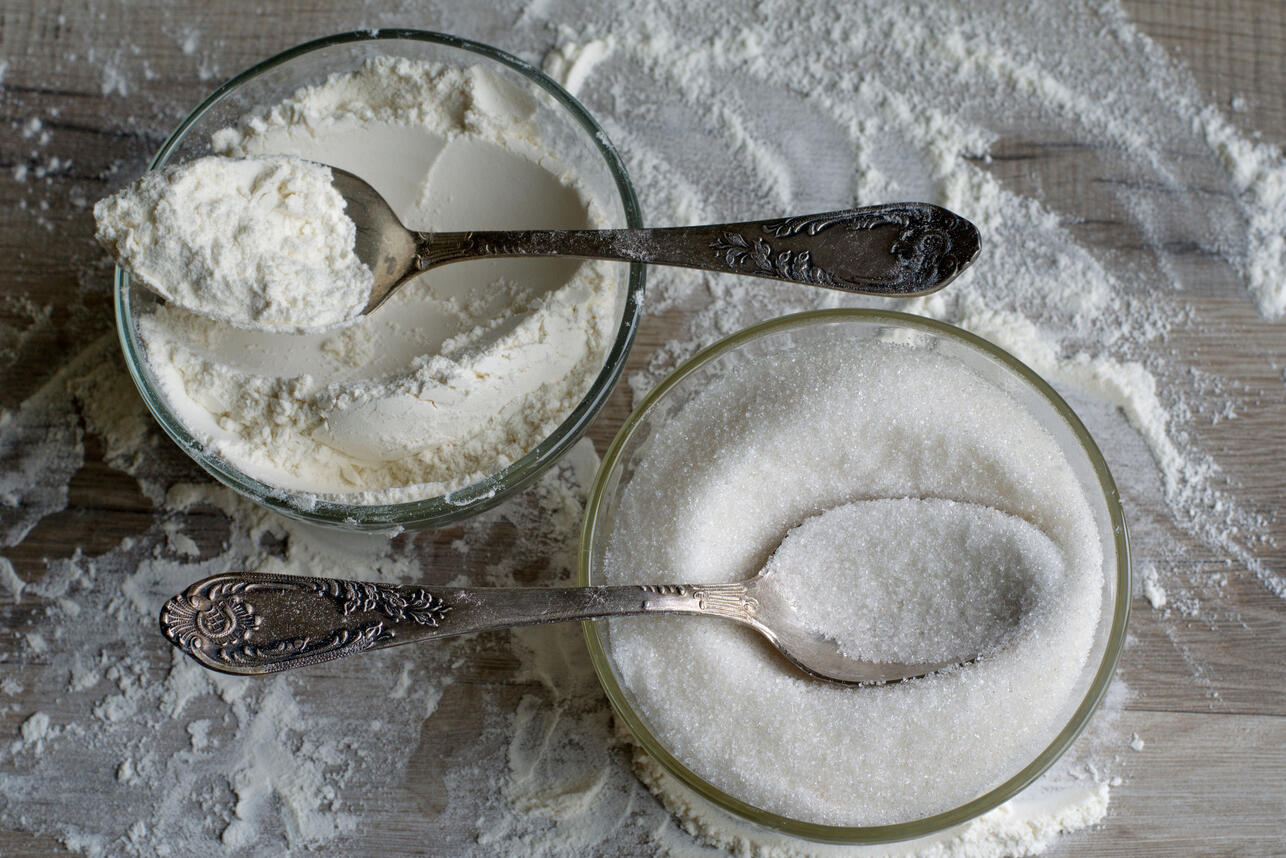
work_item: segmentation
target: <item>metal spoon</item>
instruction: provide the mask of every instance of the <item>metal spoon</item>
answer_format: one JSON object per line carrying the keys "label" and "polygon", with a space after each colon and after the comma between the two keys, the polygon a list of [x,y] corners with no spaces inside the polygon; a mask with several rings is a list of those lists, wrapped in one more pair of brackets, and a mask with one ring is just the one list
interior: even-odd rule
{"label": "metal spoon", "polygon": [[316,664],[360,652],[487,630],[617,616],[664,613],[699,614],[727,618],[761,632],[789,660],[814,677],[846,684],[885,682],[920,676],[975,658],[973,653],[951,662],[910,664],[859,661],[841,653],[836,642],[805,627],[777,585],[781,571],[770,568],[751,579],[734,583],[694,585],[680,584],[539,588],[432,588],[335,579],[249,573],[226,573],[198,581],[166,604],[159,615],[162,633],[176,646],[208,668],[229,674],[259,675]]}
{"label": "metal spoon", "polygon": [[925,203],[899,203],[765,221],[657,229],[416,232],[406,228],[379,193],[357,175],[332,167],[333,185],[346,200],[346,213],[357,227],[356,254],[376,275],[364,315],[379,307],[397,288],[423,271],[449,263],[481,258],[562,256],[639,262],[757,276],[864,294],[905,297],[927,294],[943,287],[973,261],[980,248],[980,234],[972,223],[941,207]]}

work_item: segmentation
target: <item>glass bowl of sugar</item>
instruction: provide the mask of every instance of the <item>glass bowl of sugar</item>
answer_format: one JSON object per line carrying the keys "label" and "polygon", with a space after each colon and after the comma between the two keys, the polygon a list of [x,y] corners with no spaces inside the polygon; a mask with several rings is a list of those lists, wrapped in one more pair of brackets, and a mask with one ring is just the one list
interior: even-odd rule
{"label": "glass bowl of sugar", "polygon": [[[765,565],[785,536],[825,510],[865,501],[877,517],[914,507],[916,518],[846,535],[858,555],[842,558],[851,566],[880,560],[874,544],[893,539],[930,568],[890,562],[867,572],[861,601],[916,622],[914,599],[937,599],[937,616],[984,616],[997,589],[986,582],[986,521],[1007,520],[1040,533],[1053,565],[1044,585],[1014,609],[1013,633],[976,660],[929,676],[886,685],[842,686],[805,676],[750,631],[714,617],[621,618],[584,624],[591,656],[610,703],[650,759],[683,787],[726,811],[778,832],[821,842],[874,843],[922,837],[972,819],[1018,794],[1059,758],[1085,726],[1111,679],[1126,632],[1130,573],[1126,528],[1114,483],[1098,449],[1078,418],[1050,386],[1015,358],[984,340],[938,321],[892,312],[840,308],[788,316],[741,331],[698,354],[653,390],[624,425],[604,459],[588,503],[580,550],[580,584],[715,583],[751,577]],[[985,509],[980,532],[943,546],[952,529],[924,521],[938,509]],[[897,575],[937,575],[941,588]],[[928,640],[935,631],[930,627],[899,638]]]}
{"label": "glass bowl of sugar", "polygon": [[[183,311],[138,286],[118,267],[115,282],[117,325],[127,365],[146,404],[170,438],[216,479],[267,507],[293,518],[347,529],[381,530],[442,525],[481,512],[528,485],[576,442],[601,409],[622,372],[642,308],[643,265],[544,259],[475,261],[425,272],[379,310],[337,330],[296,334],[248,331]],[[494,47],[439,33],[397,29],[346,33],[304,44],[264,61],[222,85],[185,118],[151,163],[152,170],[203,156],[293,155],[351,171],[369,181],[415,230],[641,227],[638,205],[623,163],[601,127],[577,100],[541,71]]]}

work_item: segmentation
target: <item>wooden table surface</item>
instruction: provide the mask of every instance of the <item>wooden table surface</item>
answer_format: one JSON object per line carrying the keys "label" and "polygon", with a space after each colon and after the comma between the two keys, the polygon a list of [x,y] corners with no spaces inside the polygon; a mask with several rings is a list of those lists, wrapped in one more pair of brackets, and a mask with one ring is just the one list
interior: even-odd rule
{"label": "wooden table surface", "polygon": [[[13,410],[94,339],[112,330],[106,267],[91,272],[91,221],[81,188],[105,190],[138,173],[183,111],[227,75],[300,40],[353,25],[356,14],[309,2],[266,4],[248,16],[240,3],[185,3],[161,17],[149,3],[83,3],[9,0],[0,7],[0,57],[10,60],[0,93],[0,254],[5,261],[4,301],[0,304],[0,406]],[[1216,612],[1188,620],[1165,619],[1136,594],[1130,640],[1118,674],[1131,693],[1118,728],[1146,740],[1142,752],[1121,751],[1122,784],[1113,789],[1110,815],[1102,826],[1061,838],[1052,855],[1286,855],[1286,605],[1246,573],[1162,521],[1151,521],[1152,537],[1135,546],[1138,567],[1168,558],[1166,538],[1185,543],[1180,561],[1192,575],[1227,576]],[[1258,555],[1277,574],[1286,574],[1286,407],[1281,367],[1286,366],[1286,322],[1268,323],[1257,315],[1227,267],[1196,257],[1185,260],[1196,322],[1171,333],[1165,345],[1232,385],[1269,392],[1239,418],[1199,428],[1200,444],[1215,454],[1238,498],[1263,513],[1268,543]],[[1212,103],[1224,105],[1237,95],[1247,108],[1228,114],[1238,127],[1270,141],[1286,141],[1286,3],[1129,0],[1125,7],[1140,28],[1187,65]],[[50,559],[66,558],[74,546],[89,557],[151,527],[159,513],[134,480],[103,461],[106,440],[89,435],[85,462],[70,482],[67,509],[47,516],[16,544],[0,549],[23,580],[38,580]],[[47,115],[57,107],[55,144],[40,154],[71,160],[71,169],[53,176],[41,206],[18,207],[13,201],[30,197],[31,185],[15,183],[11,169],[27,157],[20,126],[31,115]],[[42,606],[0,591],[0,678],[23,658],[17,630],[39,620]],[[148,74],[135,77],[136,91],[105,93],[99,63],[121,60],[122,44],[146,48]],[[16,828],[0,834],[0,854],[33,855],[62,852],[60,842]],[[47,690],[32,685],[0,717],[0,741],[8,741],[27,713],[52,703]],[[482,16],[469,34],[538,58],[553,42],[513,45],[505,37],[506,18]],[[645,321],[630,366],[637,367],[674,332],[675,318],[662,315]],[[157,20],[180,21],[215,41],[196,64]],[[629,395],[620,389],[590,434],[602,451],[628,411]],[[1050,189],[1062,174],[1057,152],[1032,148],[1022,166]],[[162,444],[157,454],[176,479],[204,479],[176,449]],[[98,56],[70,55],[68,31],[90,21]],[[369,853],[402,850],[410,834],[372,831]],[[477,682],[508,682],[495,664],[465,666]],[[1123,238],[1078,231],[1085,245],[1119,249]],[[30,336],[19,335],[46,306],[54,321]],[[42,657],[50,663],[71,658],[62,640]],[[1125,477],[1123,488],[1127,506],[1143,491]],[[430,14],[411,14],[406,24],[432,27]],[[223,526],[212,513],[207,527],[216,543]],[[994,151],[1025,145],[1020,141],[999,141]],[[467,720],[467,702],[457,701],[457,717]],[[0,511],[6,529],[18,512]]]}

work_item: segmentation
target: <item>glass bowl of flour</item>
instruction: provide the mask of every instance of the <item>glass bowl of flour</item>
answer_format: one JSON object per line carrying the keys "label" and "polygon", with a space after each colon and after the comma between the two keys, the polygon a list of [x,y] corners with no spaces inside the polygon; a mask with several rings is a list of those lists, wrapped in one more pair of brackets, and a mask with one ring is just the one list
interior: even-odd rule
{"label": "glass bowl of flour", "polygon": [[[440,525],[480,512],[529,484],[573,445],[602,407],[622,371],[640,313],[644,275],[641,264],[540,260],[474,260],[424,273],[376,312],[340,329],[299,334],[242,330],[166,303],[116,269],[116,320],[128,366],[149,409],[180,447],[221,482],[277,512],[317,523],[364,531]],[[642,226],[637,202],[622,162],[601,128],[575,99],[539,70],[495,48],[446,35],[410,29],[347,33],[305,44],[271,58],[222,85],[180,124],[151,164],[152,169],[208,155],[293,155],[349,170],[369,181],[414,229],[615,228]]]}
{"label": "glass bowl of flour", "polygon": [[[1052,765],[1082,730],[1109,683],[1126,633],[1130,571],[1125,524],[1113,480],[1091,437],[1064,401],[1029,368],[990,343],[940,322],[898,313],[840,309],[786,316],[740,332],[700,353],[651,392],[623,427],[606,456],[589,500],[580,551],[580,584],[716,583],[754,576],[791,531],[846,503],[865,510],[862,527],[819,543],[845,549],[835,566],[866,567],[853,600],[909,618],[883,642],[885,660],[898,661],[897,641],[931,639],[937,627],[915,628],[917,598],[931,604],[942,626],[958,626],[957,617],[989,616],[997,589],[986,546],[988,521],[1008,521],[1038,532],[1048,559],[1042,585],[1018,607],[1013,634],[977,660],[924,678],[878,686],[843,686],[807,677],[747,628],[709,617],[633,617],[586,623],[588,647],[607,696],[645,755],[637,755],[639,775],[673,808],[701,824],[701,800],[779,832],[823,842],[886,842],[928,835],[974,818],[1014,796]],[[939,511],[983,510],[967,539]],[[847,598],[829,578],[814,590],[836,603]],[[821,617],[834,605],[804,605]]]}

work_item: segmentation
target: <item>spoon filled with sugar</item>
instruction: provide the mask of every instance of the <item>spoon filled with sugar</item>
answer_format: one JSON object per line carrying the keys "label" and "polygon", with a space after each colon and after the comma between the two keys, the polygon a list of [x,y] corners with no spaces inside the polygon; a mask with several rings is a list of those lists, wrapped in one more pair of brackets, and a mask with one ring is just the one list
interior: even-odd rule
{"label": "spoon filled with sugar", "polygon": [[[1051,541],[1027,522],[984,506],[944,500],[899,499],[854,502],[822,512],[790,531],[762,570],[753,578],[727,583],[501,588],[430,587],[259,573],[227,573],[201,580],[167,602],[160,614],[161,632],[177,647],[208,668],[231,674],[260,675],[315,664],[366,651],[508,627],[636,615],[681,614],[727,618],[760,633],[797,667],[817,678],[845,684],[881,683],[923,676],[972,660],[1013,638],[1036,591],[1055,578],[1060,556]],[[910,528],[925,536],[906,551],[900,538],[880,540],[880,522],[895,516],[900,520],[899,535]]]}
{"label": "spoon filled with sugar", "polygon": [[567,257],[635,262],[763,277],[855,293],[892,297],[920,296],[942,288],[974,261],[981,245],[975,225],[940,206],[919,202],[897,203],[768,220],[697,226],[645,229],[418,232],[406,228],[383,197],[363,179],[347,171],[288,156],[262,156],[238,159],[210,156],[151,173],[95,206],[98,238],[122,266],[159,295],[185,308],[245,328],[288,331],[319,330],[344,324],[377,309],[400,287],[424,271],[446,264],[484,258]]}

